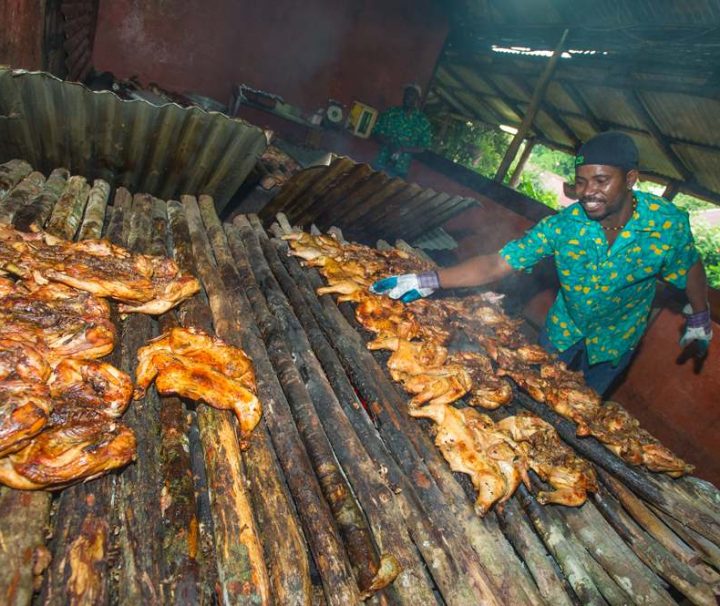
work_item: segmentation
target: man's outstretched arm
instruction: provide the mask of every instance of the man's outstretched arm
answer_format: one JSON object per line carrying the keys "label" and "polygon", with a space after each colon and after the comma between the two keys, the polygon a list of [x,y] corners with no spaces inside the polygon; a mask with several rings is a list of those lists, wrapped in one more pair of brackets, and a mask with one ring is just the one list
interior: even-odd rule
{"label": "man's outstretched arm", "polygon": [[476,256],[454,266],[437,270],[440,286],[444,288],[477,287],[497,281],[513,273],[514,269],[498,254]]}

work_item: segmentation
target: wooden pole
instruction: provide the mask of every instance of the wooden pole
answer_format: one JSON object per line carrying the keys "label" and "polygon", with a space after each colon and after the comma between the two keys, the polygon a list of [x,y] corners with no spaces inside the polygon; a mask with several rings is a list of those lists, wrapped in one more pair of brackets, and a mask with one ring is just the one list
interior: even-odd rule
{"label": "wooden pole", "polygon": [[[328,504],[325,500],[320,483],[313,471],[310,454],[306,450],[292,416],[289,401],[309,400],[306,388],[284,343],[284,333],[270,313],[256,285],[247,280],[243,282],[236,272],[225,234],[220,224],[209,196],[200,196],[199,207],[224,285],[233,292],[235,304],[244,308],[248,315],[242,314],[246,321],[253,316],[262,336],[266,341],[266,349],[261,341],[253,343],[252,350],[249,341],[246,350],[251,357],[258,372],[258,394],[261,395],[261,381],[263,377],[275,377],[274,387],[276,392],[273,404],[264,406],[263,416],[270,430],[276,452],[292,495],[322,582],[327,603],[338,605],[357,602],[360,598],[349,560]],[[244,300],[243,289],[247,293],[248,303]]]}
{"label": "wooden pole", "polygon": [[[198,418],[211,499],[219,584],[218,592],[224,602],[238,604],[271,603],[270,591],[278,603],[298,605],[308,603],[310,590],[309,568],[296,520],[277,469],[264,422],[258,425],[249,440],[250,444],[248,451],[254,457],[249,463],[241,453],[230,413],[199,406]],[[216,266],[195,198],[182,195],[182,205],[170,205],[170,215],[180,215],[174,225],[182,229],[183,238],[189,238],[196,271],[207,293],[210,309],[206,306],[181,316],[183,325],[207,328],[211,321],[218,335],[229,343],[237,344],[238,323]],[[253,351],[245,348],[253,359],[259,380],[264,374]],[[258,380],[258,394],[265,407],[269,402]],[[173,239],[176,243],[181,232],[173,230]]]}
{"label": "wooden pole", "polygon": [[669,201],[672,201],[680,191],[680,184],[675,181],[670,181],[663,192],[662,197]]}
{"label": "wooden pole", "polygon": [[521,175],[536,143],[534,139],[527,139],[522,153],[508,184],[509,187],[516,188],[520,180]]}
{"label": "wooden pole", "polygon": [[529,105],[518,130],[510,144],[496,173],[495,177],[495,181],[502,183],[517,153],[522,142],[527,136],[542,101],[546,88],[552,77],[558,61],[562,54],[569,31],[567,28],[563,33],[553,53],[537,83]]}
{"label": "wooden pole", "polygon": [[[527,572],[522,568],[511,546],[499,530],[495,533],[482,522],[473,511],[470,500],[456,481],[444,460],[432,442],[415,421],[406,413],[406,399],[400,395],[365,346],[365,342],[354,327],[349,325],[333,300],[327,296],[309,302],[326,336],[337,352],[355,386],[365,401],[370,403],[371,412],[378,420],[380,433],[399,465],[413,481],[419,497],[427,504],[427,515],[434,520],[435,525],[442,528],[447,544],[452,544],[456,558],[474,572],[476,585],[485,595],[489,589],[487,576],[494,586],[496,599],[515,604],[536,603],[541,601],[537,588]],[[287,264],[296,281],[309,280],[314,289],[325,284],[316,271],[298,272],[296,260],[289,258]],[[470,550],[474,550],[484,570],[475,570],[476,564]]]}

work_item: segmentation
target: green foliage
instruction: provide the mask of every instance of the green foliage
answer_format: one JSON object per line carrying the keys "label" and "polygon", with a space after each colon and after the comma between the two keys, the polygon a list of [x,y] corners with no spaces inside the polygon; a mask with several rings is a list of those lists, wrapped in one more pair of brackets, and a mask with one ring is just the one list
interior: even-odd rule
{"label": "green foliage", "polygon": [[575,175],[574,158],[573,156],[562,151],[555,150],[539,144],[534,147],[529,159],[530,164],[538,168],[559,175],[566,179],[573,180]]}
{"label": "green foliage", "polygon": [[697,249],[703,261],[707,275],[709,285],[714,288],[720,289],[720,228],[711,226],[702,220],[696,220],[692,222],[692,230]]}
{"label": "green foliage", "polygon": [[433,122],[434,132],[432,151],[487,177],[492,178],[501,161],[506,148],[509,143],[509,138],[507,134],[477,123],[454,120],[448,123],[443,123],[441,117],[432,115],[428,117]]}
{"label": "green foliage", "polygon": [[690,213],[718,208],[716,205],[679,192],[673,200],[673,203],[680,208]]}
{"label": "green foliage", "polygon": [[555,193],[544,188],[539,178],[538,174],[534,171],[525,170],[521,175],[517,190],[553,209],[558,210],[561,208]]}

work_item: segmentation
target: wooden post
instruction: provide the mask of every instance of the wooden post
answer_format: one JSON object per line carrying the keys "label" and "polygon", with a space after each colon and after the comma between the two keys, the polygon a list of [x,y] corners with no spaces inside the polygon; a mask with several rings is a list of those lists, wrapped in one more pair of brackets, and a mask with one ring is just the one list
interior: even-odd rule
{"label": "wooden post", "polygon": [[670,181],[663,192],[662,197],[669,201],[672,201],[680,191],[680,184],[675,181]]}
{"label": "wooden post", "polygon": [[548,84],[555,70],[558,61],[562,53],[569,31],[567,28],[563,33],[533,92],[532,98],[518,130],[510,144],[495,176],[495,181],[502,183],[519,149],[521,142],[525,139],[530,128],[534,120]]}
{"label": "wooden post", "polygon": [[522,173],[536,143],[534,139],[527,139],[522,153],[508,184],[513,189],[517,187]]}

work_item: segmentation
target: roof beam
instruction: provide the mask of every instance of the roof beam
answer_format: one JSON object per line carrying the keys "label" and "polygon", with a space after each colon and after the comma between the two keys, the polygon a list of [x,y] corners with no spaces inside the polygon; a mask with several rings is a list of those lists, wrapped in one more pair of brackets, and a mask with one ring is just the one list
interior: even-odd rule
{"label": "roof beam", "polygon": [[[461,76],[450,66],[444,64],[442,68],[446,72],[463,87],[467,90],[480,96],[487,97],[483,92],[468,84],[466,80]],[[519,121],[522,121],[523,113],[514,101],[498,91],[496,91],[496,96],[515,113],[517,114]]]}
{"label": "roof beam", "polygon": [[[551,119],[563,132],[568,139],[577,147],[581,142],[575,133],[563,119],[554,106],[545,100],[542,100],[540,104],[541,110],[547,114]],[[527,94],[531,97],[532,91],[525,81],[520,81],[513,76],[509,76],[515,85],[522,89]],[[489,80],[486,77],[484,81]]]}
{"label": "roof beam", "polygon": [[[432,86],[434,91],[448,103],[467,116],[471,119],[483,122],[487,122],[487,119],[472,108],[468,106],[443,88],[438,87],[437,83]],[[502,117],[491,107],[483,103],[483,107],[488,110],[494,119],[498,120],[498,124],[502,123]]]}
{"label": "roof beam", "polygon": [[502,182],[519,149],[522,142],[528,135],[530,128],[533,124],[538,109],[546,91],[548,85],[553,75],[569,34],[569,30],[565,29],[543,71],[534,88],[532,97],[517,132],[514,136],[495,174],[495,181]]}

